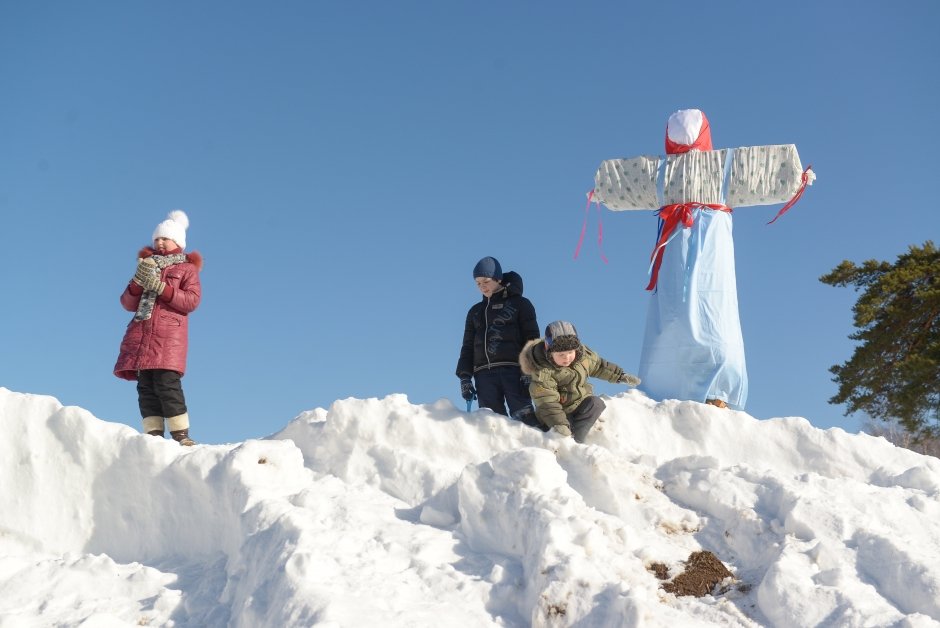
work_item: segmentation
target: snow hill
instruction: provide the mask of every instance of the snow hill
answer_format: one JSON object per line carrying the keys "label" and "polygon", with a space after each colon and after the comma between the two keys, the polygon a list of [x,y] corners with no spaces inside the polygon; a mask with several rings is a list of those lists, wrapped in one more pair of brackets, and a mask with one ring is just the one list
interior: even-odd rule
{"label": "snow hill", "polygon": [[[402,394],[380,399],[348,399],[302,414],[270,438],[187,449],[96,418],[79,407],[64,407],[53,398],[0,390],[0,628],[47,626],[421,627],[624,626],[940,626],[940,461],[892,446],[883,439],[814,428],[802,417],[765,420],[692,402],[655,402],[634,391],[606,399],[609,408],[585,445],[527,428],[487,411],[462,412],[447,401],[413,406]],[[702,597],[669,593],[662,587],[682,574],[693,551],[709,550],[734,574]]]}

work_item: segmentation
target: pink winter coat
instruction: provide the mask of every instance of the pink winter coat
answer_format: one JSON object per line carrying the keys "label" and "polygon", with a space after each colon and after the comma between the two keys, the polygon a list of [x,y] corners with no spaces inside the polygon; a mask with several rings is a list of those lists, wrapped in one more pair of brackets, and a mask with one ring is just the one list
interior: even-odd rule
{"label": "pink winter coat", "polygon": [[[127,327],[114,370],[116,376],[123,379],[137,380],[137,370],[164,369],[184,373],[188,346],[188,314],[196,309],[201,300],[201,287],[198,274],[202,267],[202,258],[197,252],[186,254],[187,262],[168,266],[162,270],[161,280],[168,286],[155,303],[151,317],[143,321],[131,320]],[[142,295],[142,289],[132,281],[120,297],[121,305],[130,312],[136,312]],[[156,252],[148,247],[139,252],[139,257],[148,257]]]}

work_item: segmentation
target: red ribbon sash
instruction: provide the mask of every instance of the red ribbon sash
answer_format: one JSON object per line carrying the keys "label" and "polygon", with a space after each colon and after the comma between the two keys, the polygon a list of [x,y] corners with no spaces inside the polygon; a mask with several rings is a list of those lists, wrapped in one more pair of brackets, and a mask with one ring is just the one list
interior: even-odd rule
{"label": "red ribbon sash", "polygon": [[652,266],[651,278],[646,290],[651,291],[655,289],[658,281],[658,276],[666,244],[681,223],[682,228],[689,228],[693,225],[695,209],[709,209],[717,211],[732,212],[731,208],[721,204],[711,204],[692,202],[686,203],[666,205],[659,209],[657,213],[663,224],[660,237],[651,255]]}

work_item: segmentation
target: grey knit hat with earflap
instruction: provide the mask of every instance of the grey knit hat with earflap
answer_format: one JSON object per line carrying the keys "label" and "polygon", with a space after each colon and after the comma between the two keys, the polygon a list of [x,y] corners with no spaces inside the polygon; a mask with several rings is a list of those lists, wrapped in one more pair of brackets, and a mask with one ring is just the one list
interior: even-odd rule
{"label": "grey knit hat with earflap", "polygon": [[545,330],[545,340],[548,353],[570,351],[579,349],[581,345],[577,331],[573,324],[567,321],[554,321],[547,326]]}

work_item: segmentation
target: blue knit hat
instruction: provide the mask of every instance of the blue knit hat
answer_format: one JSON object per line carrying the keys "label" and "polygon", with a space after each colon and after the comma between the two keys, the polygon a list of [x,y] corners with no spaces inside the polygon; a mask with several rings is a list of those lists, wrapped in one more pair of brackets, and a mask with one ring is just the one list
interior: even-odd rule
{"label": "blue knit hat", "polygon": [[499,281],[502,279],[502,270],[498,261],[493,257],[487,256],[478,261],[473,270],[473,278],[490,278]]}

